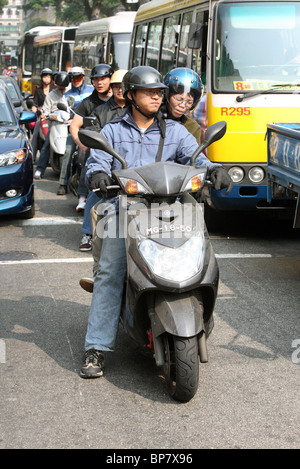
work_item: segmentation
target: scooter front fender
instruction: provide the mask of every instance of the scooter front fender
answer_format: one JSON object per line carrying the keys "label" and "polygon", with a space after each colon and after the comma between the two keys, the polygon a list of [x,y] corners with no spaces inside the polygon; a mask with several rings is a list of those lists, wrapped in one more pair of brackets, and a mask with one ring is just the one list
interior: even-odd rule
{"label": "scooter front fender", "polygon": [[184,293],[156,292],[154,308],[150,316],[151,318],[152,331],[153,337],[157,337],[165,332],[167,332],[173,335],[183,337],[191,337],[196,335],[205,329],[203,316],[204,310],[201,296],[199,291],[192,290]]}

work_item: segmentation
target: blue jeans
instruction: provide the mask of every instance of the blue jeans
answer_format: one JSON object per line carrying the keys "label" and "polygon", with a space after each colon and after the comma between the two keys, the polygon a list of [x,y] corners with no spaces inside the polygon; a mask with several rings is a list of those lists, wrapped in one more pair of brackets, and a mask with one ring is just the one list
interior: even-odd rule
{"label": "blue jeans", "polygon": [[105,227],[105,235],[103,241],[101,256],[98,271],[94,283],[94,287],[85,342],[85,350],[93,348],[105,351],[113,351],[117,334],[122,302],[122,296],[127,267],[125,243],[125,239],[118,236],[119,227],[118,214],[112,217]]}
{"label": "blue jeans", "polygon": [[76,145],[70,133],[67,138],[66,145],[66,149],[64,155],[62,159],[62,164],[60,173],[59,184],[62,185],[67,186],[69,180],[71,169],[72,156],[76,148]]}
{"label": "blue jeans", "polygon": [[89,190],[88,196],[86,200],[86,204],[85,206],[83,222],[81,229],[81,233],[92,235],[92,227],[91,223],[90,212],[93,206],[100,201],[100,198],[94,192],[90,191]]}
{"label": "blue jeans", "polygon": [[46,138],[41,149],[39,158],[36,170],[37,170],[41,171],[42,176],[45,172],[50,158],[50,141],[49,136],[50,138],[50,132],[48,131]]}

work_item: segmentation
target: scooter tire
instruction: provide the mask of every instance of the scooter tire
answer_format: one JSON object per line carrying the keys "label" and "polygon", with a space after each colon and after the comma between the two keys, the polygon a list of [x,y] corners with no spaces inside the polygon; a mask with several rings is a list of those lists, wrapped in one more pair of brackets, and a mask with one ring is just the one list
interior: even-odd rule
{"label": "scooter tire", "polygon": [[170,334],[165,334],[164,339],[165,356],[164,375],[167,385],[169,395],[175,400],[182,402],[188,402],[194,397],[198,389],[199,379],[199,365],[198,344],[196,336],[187,338],[174,336]]}
{"label": "scooter tire", "polygon": [[51,154],[50,159],[50,165],[52,169],[56,175],[60,175],[61,169],[62,159],[63,155],[55,154]]}

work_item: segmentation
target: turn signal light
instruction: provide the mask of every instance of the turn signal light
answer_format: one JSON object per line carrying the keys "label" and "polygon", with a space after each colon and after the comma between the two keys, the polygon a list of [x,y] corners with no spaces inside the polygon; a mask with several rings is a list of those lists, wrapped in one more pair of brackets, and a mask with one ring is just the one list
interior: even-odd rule
{"label": "turn signal light", "polygon": [[137,181],[133,180],[134,179],[129,179],[126,183],[124,188],[126,193],[133,194],[138,194],[138,185]]}
{"label": "turn signal light", "polygon": [[24,161],[26,156],[25,152],[23,150],[19,150],[16,154],[17,163],[20,163]]}
{"label": "turn signal light", "polygon": [[201,189],[202,183],[201,179],[198,176],[194,176],[191,180],[192,191],[197,191]]}

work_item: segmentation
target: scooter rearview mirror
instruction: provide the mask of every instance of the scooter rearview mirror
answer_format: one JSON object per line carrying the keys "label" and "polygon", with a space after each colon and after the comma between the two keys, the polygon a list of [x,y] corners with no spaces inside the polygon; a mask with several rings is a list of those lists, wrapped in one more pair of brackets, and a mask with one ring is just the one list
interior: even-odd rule
{"label": "scooter rearview mirror", "polygon": [[84,116],[83,119],[83,125],[86,129],[86,127],[90,127],[96,125],[97,123],[97,118],[93,116]]}
{"label": "scooter rearview mirror", "polygon": [[204,151],[208,146],[222,138],[225,135],[226,131],[227,125],[226,121],[219,121],[209,127],[208,128],[205,133],[203,141],[199,147],[194,153],[191,158],[191,166],[195,166],[195,163],[196,159],[200,153]]}
{"label": "scooter rearview mirror", "polygon": [[116,158],[122,165],[123,169],[127,169],[127,164],[126,160],[113,149],[105,138],[102,134],[95,131],[85,129],[81,129],[78,133],[79,140],[86,146],[90,148],[103,150],[108,153],[112,156]]}
{"label": "scooter rearview mirror", "polygon": [[68,112],[68,108],[67,108],[66,104],[59,102],[57,104],[57,108],[60,110]]}

